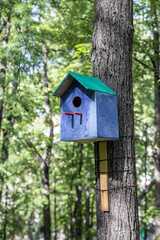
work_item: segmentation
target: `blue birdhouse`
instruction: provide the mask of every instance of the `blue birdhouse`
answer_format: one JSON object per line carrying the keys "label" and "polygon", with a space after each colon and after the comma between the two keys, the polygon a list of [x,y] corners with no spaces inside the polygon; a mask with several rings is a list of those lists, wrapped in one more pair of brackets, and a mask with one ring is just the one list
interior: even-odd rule
{"label": "blue birdhouse", "polygon": [[68,72],[68,74],[57,88],[53,94],[53,96],[61,97],[61,141],[84,142],[96,142],[110,140],[114,140],[119,139],[118,115],[117,98],[116,94],[99,79],[87,76],[72,72]]}

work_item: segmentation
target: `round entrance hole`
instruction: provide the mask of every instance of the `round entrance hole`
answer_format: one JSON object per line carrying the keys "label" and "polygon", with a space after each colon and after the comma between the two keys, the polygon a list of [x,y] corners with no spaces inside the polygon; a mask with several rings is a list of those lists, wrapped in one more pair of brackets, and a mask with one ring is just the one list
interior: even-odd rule
{"label": "round entrance hole", "polygon": [[72,102],[74,107],[78,108],[81,104],[81,98],[77,96],[77,97],[74,98]]}

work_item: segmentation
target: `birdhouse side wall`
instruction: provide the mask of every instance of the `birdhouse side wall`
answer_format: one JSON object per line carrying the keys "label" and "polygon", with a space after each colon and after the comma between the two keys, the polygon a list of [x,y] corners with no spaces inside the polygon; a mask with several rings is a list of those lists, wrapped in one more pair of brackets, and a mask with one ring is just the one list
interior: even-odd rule
{"label": "birdhouse side wall", "polygon": [[102,138],[110,140],[115,139],[119,139],[119,135],[118,116],[118,108],[117,97],[116,95],[112,95],[99,92],[96,92],[96,100],[97,118],[97,132],[98,138]]}
{"label": "birdhouse side wall", "polygon": [[[75,80],[74,81],[68,89],[61,98],[61,140],[64,141],[77,141],[75,140],[94,138],[96,137],[97,130],[96,125],[96,111],[95,96],[95,92],[86,89],[79,83]],[[74,104],[74,99],[77,97],[81,99],[81,103],[79,107],[75,107]]]}

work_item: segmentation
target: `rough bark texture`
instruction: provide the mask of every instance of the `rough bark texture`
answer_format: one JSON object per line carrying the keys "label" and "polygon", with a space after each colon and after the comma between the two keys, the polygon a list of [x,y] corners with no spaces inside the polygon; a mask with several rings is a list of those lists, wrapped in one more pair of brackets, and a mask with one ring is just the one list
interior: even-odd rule
{"label": "rough bark texture", "polygon": [[[132,51],[133,25],[132,21],[133,17],[132,10],[132,1],[122,0],[118,0],[114,1],[110,0],[95,0],[95,11],[94,26],[93,39],[92,58],[93,76],[101,79],[110,88],[117,93],[118,99],[119,123],[119,127],[120,139],[117,141],[109,141],[107,145],[108,159],[108,164],[109,188],[118,188],[115,190],[109,190],[109,197],[110,211],[108,212],[101,212],[100,191],[96,190],[97,216],[97,240],[135,240],[139,239],[139,233],[138,210],[136,184],[136,175],[134,141],[134,123],[133,106],[134,102],[133,98],[132,81]],[[96,188],[99,189],[99,166],[96,161],[96,172],[97,176],[96,181]],[[96,158],[98,158],[98,144],[95,144],[95,150]],[[124,186],[133,186],[128,188]]]}
{"label": "rough bark texture", "polygon": [[[152,18],[153,34],[154,38],[154,57],[152,63],[153,63],[154,71],[155,92],[155,150],[154,161],[155,169],[154,167],[155,183],[155,195],[156,193],[155,199],[155,203],[156,207],[160,208],[160,84],[159,80],[160,78],[159,69],[160,71],[159,62],[159,32],[158,19],[157,15],[156,2],[152,4],[152,7],[153,11]],[[155,229],[155,233],[156,237],[160,237],[160,223],[159,216],[156,216],[155,219],[156,228]]]}

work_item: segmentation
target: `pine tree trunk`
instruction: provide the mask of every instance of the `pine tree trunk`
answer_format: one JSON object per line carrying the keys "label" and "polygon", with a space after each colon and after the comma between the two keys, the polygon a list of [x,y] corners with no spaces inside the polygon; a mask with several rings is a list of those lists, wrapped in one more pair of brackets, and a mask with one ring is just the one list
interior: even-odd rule
{"label": "pine tree trunk", "polygon": [[[159,83],[160,78],[159,69],[160,71],[159,62],[159,30],[157,12],[156,2],[155,2],[151,4],[152,6],[153,11],[152,18],[153,34],[154,38],[154,45],[153,43],[154,49],[154,57],[153,61],[154,73],[155,93],[155,146],[154,163],[155,169],[154,167],[155,183],[155,204],[157,208],[160,208],[160,81]],[[155,216],[155,224],[156,226],[155,231],[155,235],[156,237],[160,237],[160,223],[159,216]]]}
{"label": "pine tree trunk", "polygon": [[[122,0],[118,0],[114,1],[110,0],[95,0],[95,7],[94,28],[93,37],[92,58],[93,76],[101,79],[110,88],[117,93],[118,99],[119,123],[119,127],[120,139],[117,141],[108,141],[107,145],[108,161],[108,166],[109,188],[115,188],[109,191],[109,202],[110,212],[101,212],[100,191],[96,190],[97,220],[97,240],[135,240],[139,239],[139,231],[138,210],[136,184],[135,150],[134,147],[134,121],[133,106],[134,102],[133,98],[132,77],[132,50],[133,28],[133,5],[132,1]],[[96,189],[100,189],[99,179],[99,175],[98,173],[96,181]],[[98,145],[96,142],[95,149],[96,158],[98,158]],[[96,161],[96,172],[99,172],[99,166]]]}

